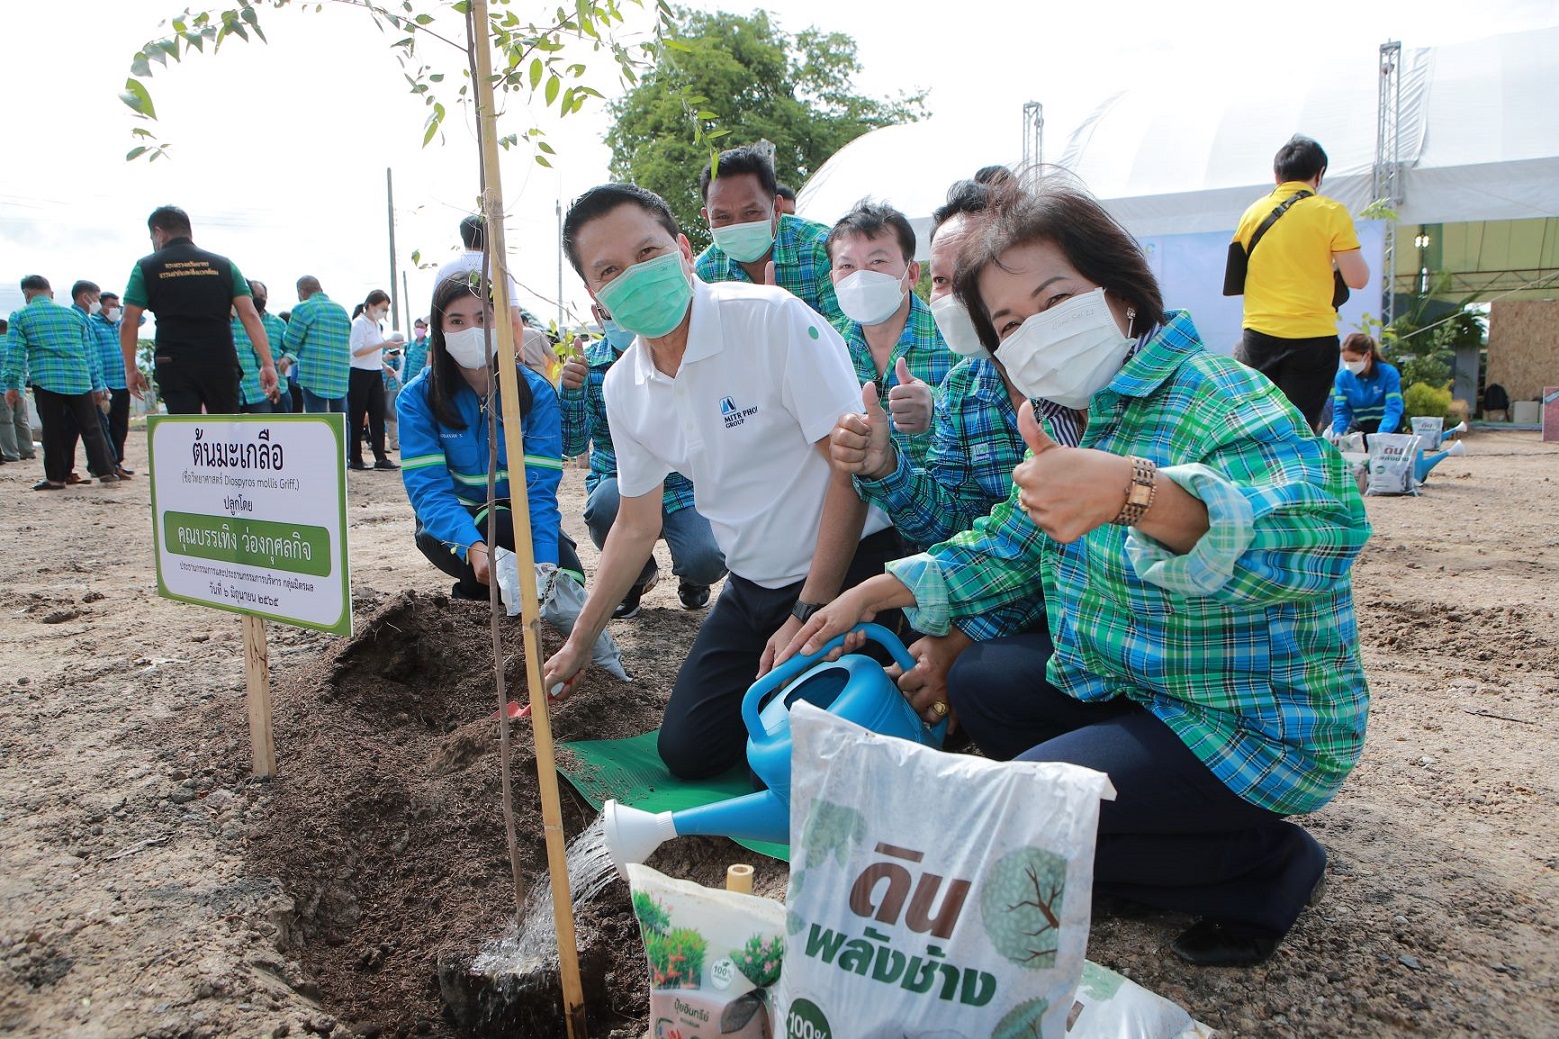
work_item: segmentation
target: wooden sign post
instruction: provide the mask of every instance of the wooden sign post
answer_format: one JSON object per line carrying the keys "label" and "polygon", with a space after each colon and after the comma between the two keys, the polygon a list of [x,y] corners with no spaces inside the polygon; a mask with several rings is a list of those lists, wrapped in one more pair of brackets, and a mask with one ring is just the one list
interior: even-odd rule
{"label": "wooden sign post", "polygon": [[275,775],[276,767],[273,737],[270,680],[265,622],[260,616],[245,615],[242,621],[246,680],[246,693],[252,753],[252,769],[255,776],[269,778]]}

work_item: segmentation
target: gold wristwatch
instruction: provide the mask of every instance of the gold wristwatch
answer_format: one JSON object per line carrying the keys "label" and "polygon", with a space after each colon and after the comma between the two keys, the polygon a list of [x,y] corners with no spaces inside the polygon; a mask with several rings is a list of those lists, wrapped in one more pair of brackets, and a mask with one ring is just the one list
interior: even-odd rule
{"label": "gold wristwatch", "polygon": [[1152,460],[1136,456],[1128,456],[1132,466],[1131,480],[1126,489],[1126,499],[1121,511],[1111,523],[1118,525],[1132,526],[1138,523],[1153,504],[1156,492],[1156,465]]}

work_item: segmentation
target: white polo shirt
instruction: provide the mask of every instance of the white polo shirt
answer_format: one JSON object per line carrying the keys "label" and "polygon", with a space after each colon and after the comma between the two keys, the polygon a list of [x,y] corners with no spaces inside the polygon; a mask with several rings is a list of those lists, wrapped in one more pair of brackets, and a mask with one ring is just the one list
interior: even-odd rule
{"label": "white polo shirt", "polygon": [[[697,510],[709,521],[730,571],[763,587],[778,588],[805,579],[815,550],[831,466],[814,444],[830,434],[840,415],[861,410],[860,387],[844,340],[823,318],[782,288],[737,282],[705,283],[695,277],[688,342],[675,379],[658,372],[646,343],[638,338],[606,374],[603,389],[617,463],[619,495],[633,498],[651,492],[674,470],[693,481]],[[885,513],[871,507],[862,536],[890,526]]]}

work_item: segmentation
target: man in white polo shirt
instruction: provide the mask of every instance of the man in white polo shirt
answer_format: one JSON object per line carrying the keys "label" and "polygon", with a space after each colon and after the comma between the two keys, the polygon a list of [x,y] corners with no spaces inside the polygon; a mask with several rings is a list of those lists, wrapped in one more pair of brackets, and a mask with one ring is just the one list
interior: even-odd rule
{"label": "man in white polo shirt", "polygon": [[740,715],[741,696],[812,611],[901,555],[899,539],[880,510],[867,507],[828,462],[827,439],[839,415],[859,409],[860,390],[846,347],[838,334],[809,307],[781,288],[735,282],[707,284],[694,277],[692,251],[662,198],[636,186],[610,183],[593,189],[575,201],[564,221],[564,246],[592,297],[638,337],[606,376],[603,393],[617,454],[620,505],[588,600],[569,640],[543,667],[547,689],[571,680],[589,660],[590,647],[649,557],[660,531],[663,480],[675,470],[693,481],[697,509],[708,519],[731,574],[699,632],[675,682],[661,730],[658,751],[673,774],[690,780],[720,774],[742,759],[746,735]]}

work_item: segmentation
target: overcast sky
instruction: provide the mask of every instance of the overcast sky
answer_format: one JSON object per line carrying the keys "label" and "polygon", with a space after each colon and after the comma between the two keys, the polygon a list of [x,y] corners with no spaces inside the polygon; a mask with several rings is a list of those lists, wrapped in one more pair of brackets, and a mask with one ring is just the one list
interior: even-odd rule
{"label": "overcast sky", "polygon": [[[269,281],[275,311],[292,306],[297,276],[314,273],[333,297],[349,305],[390,280],[384,170],[394,169],[396,245],[403,271],[415,249],[432,264],[455,255],[457,220],[476,206],[476,148],[468,109],[451,107],[442,143],[420,147],[426,107],[410,93],[390,42],[362,12],[337,3],[262,12],[269,45],[237,42],[157,73],[150,83],[161,119],[151,127],[173,146],[173,161],[124,161],[135,119],[119,98],[133,53],[184,6],[184,0],[77,0],[67,5],[3,0],[7,57],[0,65],[0,94],[9,100],[9,131],[0,147],[0,313],[21,305],[17,282],[29,272],[47,275],[62,300],[77,277],[119,290],[135,260],[149,250],[144,219],[154,206],[171,201],[191,212],[197,244],[231,256],[247,275]],[[1198,70],[1223,70],[1235,92],[1242,78],[1347,55],[1372,66],[1379,43],[1395,37],[1409,48],[1559,23],[1559,0],[1414,0],[1410,3],[1314,0],[1299,7],[1220,0],[1170,5],[1142,0],[1041,5],[1000,0],[974,5],[787,0],[768,5],[787,32],[813,26],[854,36],[863,68],[856,88],[876,96],[926,89],[932,115],[985,127],[997,155],[1020,151],[1021,105],[1031,99],[1046,105],[1046,157],[1059,157],[1068,132],[1102,100],[1117,91]],[[544,127],[559,156],[554,171],[537,166],[522,145],[502,160],[510,254],[526,305],[548,320],[558,315],[557,205],[607,177],[604,106],[558,120],[516,94],[503,101],[501,133]],[[433,271],[410,270],[413,311],[425,312]],[[423,58],[458,78],[460,56],[430,43]],[[563,271],[563,302],[578,314],[585,300],[576,275]],[[595,81],[609,96],[621,91],[613,67],[602,64]],[[694,5],[746,12],[754,5],[731,0]],[[551,2],[515,0],[516,9],[552,10]],[[419,10],[448,3],[417,0]]]}

